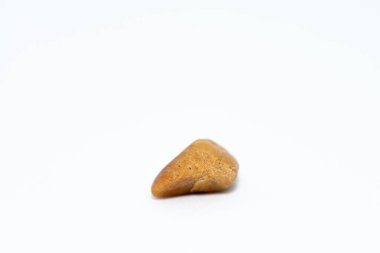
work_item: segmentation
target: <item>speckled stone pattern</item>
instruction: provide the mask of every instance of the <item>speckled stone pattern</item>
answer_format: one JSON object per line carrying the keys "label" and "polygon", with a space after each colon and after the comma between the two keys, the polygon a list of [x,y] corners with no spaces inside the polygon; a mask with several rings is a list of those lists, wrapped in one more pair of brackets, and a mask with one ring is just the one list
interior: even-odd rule
{"label": "speckled stone pattern", "polygon": [[228,153],[225,149],[213,141],[202,139],[194,142],[183,151],[162,170],[153,182],[151,190],[154,196],[161,198],[198,192],[214,192],[226,190],[231,186],[237,177],[238,169],[238,164],[234,157]]}

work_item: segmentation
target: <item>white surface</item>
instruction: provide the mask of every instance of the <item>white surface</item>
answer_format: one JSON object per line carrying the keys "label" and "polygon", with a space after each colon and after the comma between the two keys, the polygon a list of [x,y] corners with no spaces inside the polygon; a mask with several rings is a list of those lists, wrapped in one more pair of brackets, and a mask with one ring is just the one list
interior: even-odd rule
{"label": "white surface", "polygon": [[[177,1],[80,1],[1,1],[0,9],[0,252],[254,252],[380,252],[380,222],[380,66],[379,36],[380,6],[377,1],[265,1],[261,4],[218,1],[192,1],[188,3]],[[233,153],[240,163],[239,179],[235,188],[226,194],[188,196],[158,201],[150,196],[150,186],[157,173],[188,144],[198,138],[212,138]]]}

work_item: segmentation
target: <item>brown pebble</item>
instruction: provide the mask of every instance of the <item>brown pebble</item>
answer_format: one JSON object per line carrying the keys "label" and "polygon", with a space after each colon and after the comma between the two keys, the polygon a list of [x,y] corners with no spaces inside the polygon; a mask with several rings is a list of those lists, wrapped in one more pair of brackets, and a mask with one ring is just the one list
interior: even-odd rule
{"label": "brown pebble", "polygon": [[183,151],[162,170],[153,182],[151,189],[153,195],[161,198],[198,192],[214,192],[226,190],[232,185],[237,176],[238,168],[238,164],[234,157],[227,152],[223,147],[210,140],[205,140],[201,139],[194,142]]}

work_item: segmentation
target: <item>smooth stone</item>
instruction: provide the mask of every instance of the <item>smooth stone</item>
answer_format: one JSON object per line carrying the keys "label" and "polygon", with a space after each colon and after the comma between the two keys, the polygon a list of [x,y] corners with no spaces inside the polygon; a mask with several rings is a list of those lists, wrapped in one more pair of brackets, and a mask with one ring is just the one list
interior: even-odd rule
{"label": "smooth stone", "polygon": [[199,192],[216,192],[225,190],[231,187],[237,176],[239,166],[235,158],[222,147],[216,143],[210,140],[201,139],[194,142],[183,151],[160,172],[154,181],[151,188],[152,194],[156,197],[162,198]]}

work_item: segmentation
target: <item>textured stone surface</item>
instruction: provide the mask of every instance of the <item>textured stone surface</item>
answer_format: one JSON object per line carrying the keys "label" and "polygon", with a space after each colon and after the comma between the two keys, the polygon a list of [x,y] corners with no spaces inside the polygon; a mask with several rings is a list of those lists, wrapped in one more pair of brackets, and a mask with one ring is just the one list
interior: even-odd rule
{"label": "textured stone surface", "polygon": [[197,192],[213,192],[226,190],[231,186],[236,178],[238,170],[238,163],[225,149],[214,142],[210,140],[198,140],[194,142],[183,151],[162,170],[153,182],[151,190],[153,195],[157,197],[167,197]]}

